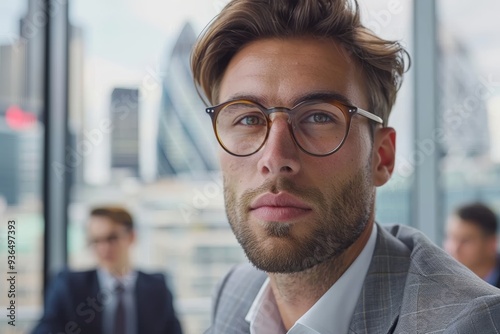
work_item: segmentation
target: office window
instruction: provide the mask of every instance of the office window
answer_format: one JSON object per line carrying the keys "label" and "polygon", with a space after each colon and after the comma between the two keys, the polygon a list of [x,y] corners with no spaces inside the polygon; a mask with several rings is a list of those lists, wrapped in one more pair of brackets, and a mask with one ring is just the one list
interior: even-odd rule
{"label": "office window", "polygon": [[[84,141],[89,149],[81,154],[81,164],[77,165],[69,210],[69,264],[74,269],[85,269],[95,264],[85,242],[85,224],[89,210],[95,205],[114,204],[125,205],[133,214],[137,224],[138,239],[134,251],[134,262],[141,270],[165,273],[176,299],[177,310],[186,333],[200,333],[208,326],[212,292],[216,282],[236,263],[244,261],[244,256],[227,225],[223,206],[222,189],[216,152],[217,148],[210,121],[194,88],[189,69],[190,50],[202,28],[220,9],[220,3],[200,1],[96,1],[79,0],[71,2],[70,13],[70,80],[73,88],[69,104],[75,108],[70,120],[70,128],[76,140],[75,154]],[[198,256],[201,252],[208,258],[207,263],[200,263]]]}
{"label": "office window", "polygon": [[438,3],[438,20],[440,29],[439,40],[439,91],[441,98],[439,108],[440,126],[444,131],[440,144],[441,152],[440,172],[442,173],[442,184],[445,214],[449,213],[458,205],[471,201],[482,201],[490,205],[496,212],[500,212],[500,68],[498,61],[500,51],[500,42],[497,37],[500,33],[500,24],[496,15],[500,9],[500,4],[494,1],[483,0],[459,2],[444,0]]}
{"label": "office window", "polygon": [[[42,303],[43,241],[43,220],[41,195],[44,127],[42,123],[43,97],[43,56],[44,18],[45,13],[35,1],[0,1],[0,227],[0,270],[2,274],[2,292],[0,296],[0,307],[3,311],[0,320],[0,332],[5,334],[25,332],[32,326],[40,314]],[[12,312],[11,301],[14,301],[15,311]],[[15,315],[15,322],[11,323],[11,315]],[[7,282],[6,278],[15,278]]]}
{"label": "office window", "polygon": [[[409,72],[405,73],[403,84],[398,94],[398,98],[389,118],[388,126],[394,127],[397,133],[396,152],[397,156],[395,170],[389,183],[377,189],[376,216],[376,221],[383,224],[398,224],[411,225],[411,193],[413,184],[415,168],[419,168],[415,153],[413,121],[414,116],[413,91],[413,71],[411,67]],[[413,53],[413,3],[409,1],[387,0],[368,1],[359,1],[362,12],[362,20],[367,27],[377,34],[386,39],[399,41],[409,52],[411,57]]]}

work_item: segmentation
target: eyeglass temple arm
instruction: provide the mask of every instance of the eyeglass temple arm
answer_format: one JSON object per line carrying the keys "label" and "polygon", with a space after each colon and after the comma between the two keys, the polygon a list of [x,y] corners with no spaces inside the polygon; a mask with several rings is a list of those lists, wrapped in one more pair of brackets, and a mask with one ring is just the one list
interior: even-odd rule
{"label": "eyeglass temple arm", "polygon": [[372,113],[367,111],[360,108],[357,108],[357,112],[361,115],[370,119],[378,123],[383,124],[383,119],[378,116]]}

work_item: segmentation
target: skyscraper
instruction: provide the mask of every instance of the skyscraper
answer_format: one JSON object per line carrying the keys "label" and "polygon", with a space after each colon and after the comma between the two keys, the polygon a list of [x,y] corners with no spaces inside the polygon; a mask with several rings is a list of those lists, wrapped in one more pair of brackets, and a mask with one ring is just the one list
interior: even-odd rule
{"label": "skyscraper", "polygon": [[115,88],[111,95],[111,119],[112,123],[111,144],[111,168],[125,169],[131,172],[132,176],[139,177],[139,171],[139,93],[138,89],[119,88]]}
{"label": "skyscraper", "polygon": [[186,23],[179,35],[167,61],[166,72],[163,83],[162,92],[162,101],[158,125],[158,139],[157,143],[158,163],[158,176],[182,174],[201,174],[218,169],[217,156],[215,152],[216,144],[210,123],[210,119],[204,111],[205,107],[198,96],[192,79],[189,62],[191,50],[196,40],[196,35],[191,25]]}
{"label": "skyscraper", "polygon": [[440,37],[440,46],[438,62],[438,81],[440,90],[439,109],[441,120],[440,129],[443,133],[443,153],[449,155],[458,155],[472,157],[488,155],[490,148],[490,134],[486,125],[488,120],[486,98],[490,87],[486,87],[474,66],[474,63],[468,50],[458,37],[449,32],[442,30]]}
{"label": "skyscraper", "polygon": [[37,0],[28,0],[28,9],[26,14],[20,21],[20,35],[19,43],[23,44],[25,52],[25,59],[24,66],[26,70],[23,77],[24,83],[24,109],[34,113],[40,120],[43,106],[44,72],[44,48],[45,38],[44,29],[45,25],[41,24],[40,19],[40,13],[44,13],[44,9],[42,3]]}
{"label": "skyscraper", "polygon": [[8,205],[17,205],[26,200],[39,198],[41,193],[41,171],[43,147],[43,133],[41,124],[43,101],[43,60],[44,26],[35,18],[42,10],[38,1],[34,0],[29,0],[27,13],[20,21],[19,38],[12,38],[9,45],[0,45],[0,150],[2,154],[0,165],[0,193],[6,198]]}
{"label": "skyscraper", "polygon": [[22,42],[18,40],[9,45],[0,45],[0,115],[4,115],[6,111],[11,105],[15,105],[23,107],[24,102],[26,99],[25,93],[26,77],[26,45]]}
{"label": "skyscraper", "polygon": [[19,156],[19,141],[15,132],[0,130],[0,147],[9,149],[2,149],[2,157],[0,160],[0,197],[3,197],[6,201],[8,205],[13,205],[19,203],[19,174],[17,171],[19,167],[18,154]]}
{"label": "skyscraper", "polygon": [[42,158],[42,148],[43,144],[41,126],[32,119],[25,124],[21,123],[21,119],[15,121],[0,119],[0,150],[1,154],[0,165],[0,195],[6,199],[8,205],[16,205],[24,201],[34,199],[40,196],[41,192],[41,177],[40,162]]}

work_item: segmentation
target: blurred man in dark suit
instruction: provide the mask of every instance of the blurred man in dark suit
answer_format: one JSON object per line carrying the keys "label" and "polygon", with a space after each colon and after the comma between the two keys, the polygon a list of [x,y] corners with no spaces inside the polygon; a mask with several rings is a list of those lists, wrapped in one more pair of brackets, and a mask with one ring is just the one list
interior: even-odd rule
{"label": "blurred man in dark suit", "polygon": [[479,203],[473,203],[458,207],[448,219],[446,230],[446,238],[444,246],[447,252],[451,254],[455,259],[462,263],[480,277],[489,283],[500,288],[500,261],[497,252],[497,234],[498,224],[496,215],[492,210],[483,204]]}
{"label": "blurred man in dark suit", "polygon": [[140,334],[144,333],[181,334],[181,328],[173,307],[172,295],[165,283],[163,274],[147,274],[133,269],[130,259],[130,250],[135,240],[134,224],[131,216],[125,209],[118,207],[103,207],[92,210],[88,226],[88,241],[97,259],[98,267],[90,271],[78,272],[63,271],[52,283],[46,297],[44,314],[33,334],[68,333]]}

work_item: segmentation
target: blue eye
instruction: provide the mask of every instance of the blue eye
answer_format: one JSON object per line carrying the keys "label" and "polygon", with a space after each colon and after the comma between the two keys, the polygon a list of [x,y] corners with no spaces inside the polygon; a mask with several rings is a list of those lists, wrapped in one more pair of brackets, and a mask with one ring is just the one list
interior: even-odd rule
{"label": "blue eye", "polygon": [[326,123],[334,121],[334,120],[329,114],[323,113],[315,113],[308,116],[308,117],[304,119],[304,122],[309,123]]}
{"label": "blue eye", "polygon": [[253,115],[249,115],[241,117],[238,123],[239,124],[250,126],[260,125],[264,125],[267,123],[266,122],[261,116]]}

